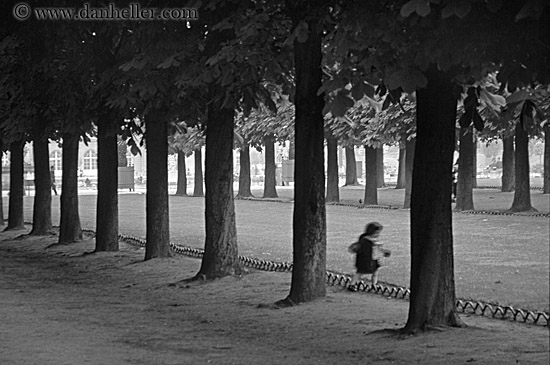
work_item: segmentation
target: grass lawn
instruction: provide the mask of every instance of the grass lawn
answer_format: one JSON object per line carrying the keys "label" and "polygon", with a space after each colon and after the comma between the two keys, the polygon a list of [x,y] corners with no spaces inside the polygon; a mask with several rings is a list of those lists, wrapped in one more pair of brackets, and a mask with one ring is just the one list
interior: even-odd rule
{"label": "grass lawn", "polygon": [[[486,301],[533,310],[549,311],[549,219],[545,217],[513,216],[455,213],[453,219],[455,258],[455,278],[458,297]],[[381,280],[403,286],[409,286],[410,258],[410,238],[409,211],[400,209],[361,209],[351,206],[327,205],[327,268],[335,271],[353,273],[353,256],[347,252],[347,247],[356,240],[368,221],[378,221],[385,227],[380,239],[393,254],[381,272]],[[292,261],[292,220],[293,204],[261,201],[237,200],[236,205],[239,254],[277,261]],[[170,196],[170,214],[171,240],[177,244],[204,248],[204,198]],[[145,237],[145,195],[140,193],[130,194],[120,194],[120,232]],[[477,210],[506,210],[511,204],[513,193],[503,193],[489,189],[475,190],[474,201]],[[95,195],[80,195],[81,222],[84,228],[95,229]],[[402,204],[403,190],[379,189],[379,204],[397,206]],[[355,203],[362,197],[362,187],[341,188],[341,197],[344,202]],[[533,190],[532,195],[533,205],[542,212],[549,212],[549,196]],[[59,222],[59,197],[53,197],[53,221],[56,226]],[[32,218],[32,197],[25,197],[25,216],[28,221]],[[292,187],[278,188],[279,195],[285,200],[292,198]],[[254,191],[255,196],[261,196],[261,191]]]}

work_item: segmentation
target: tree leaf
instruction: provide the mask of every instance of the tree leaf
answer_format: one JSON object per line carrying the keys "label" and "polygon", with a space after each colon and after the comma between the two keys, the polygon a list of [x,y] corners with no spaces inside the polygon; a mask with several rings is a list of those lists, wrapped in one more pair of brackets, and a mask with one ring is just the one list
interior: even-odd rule
{"label": "tree leaf", "polygon": [[411,0],[405,4],[401,7],[400,12],[401,16],[405,18],[409,16],[414,12],[423,17],[427,16],[430,12],[430,1],[426,0]]}

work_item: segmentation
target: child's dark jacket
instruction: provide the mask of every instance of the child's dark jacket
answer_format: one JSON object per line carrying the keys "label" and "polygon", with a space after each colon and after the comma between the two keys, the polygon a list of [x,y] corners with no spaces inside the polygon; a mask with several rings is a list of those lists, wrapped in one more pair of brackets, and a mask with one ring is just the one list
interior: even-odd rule
{"label": "child's dark jacket", "polygon": [[356,254],[356,264],[357,272],[363,274],[371,274],[375,272],[380,266],[378,260],[373,260],[373,252],[374,242],[368,238],[365,234],[360,236],[359,241],[355,243],[350,246],[350,251],[355,252]]}

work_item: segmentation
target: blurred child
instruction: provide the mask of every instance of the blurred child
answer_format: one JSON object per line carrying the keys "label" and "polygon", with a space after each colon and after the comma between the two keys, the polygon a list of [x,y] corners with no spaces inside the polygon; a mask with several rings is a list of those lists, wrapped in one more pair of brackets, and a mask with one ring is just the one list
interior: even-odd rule
{"label": "blurred child", "polygon": [[382,248],[382,244],[378,243],[378,238],[383,226],[377,222],[372,222],[367,225],[365,231],[359,238],[358,242],[354,243],[349,247],[349,251],[356,254],[356,272],[353,277],[348,290],[353,291],[357,291],[358,287],[357,285],[363,274],[372,274],[372,285],[375,286],[378,282],[378,270],[380,267],[380,258],[385,257],[389,257],[391,253],[390,251]]}

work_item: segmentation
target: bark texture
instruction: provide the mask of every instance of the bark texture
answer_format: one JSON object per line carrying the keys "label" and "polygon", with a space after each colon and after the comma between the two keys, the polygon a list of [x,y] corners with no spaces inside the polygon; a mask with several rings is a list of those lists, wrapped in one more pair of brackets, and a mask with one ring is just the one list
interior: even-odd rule
{"label": "bark texture", "polygon": [[[326,295],[325,277],[326,273],[326,220],[324,158],[324,120],[322,111],[324,106],[324,94],[318,95],[322,79],[321,64],[322,60],[320,26],[314,19],[306,20],[308,32],[307,38],[304,42],[294,41],[294,60],[296,75],[295,103],[296,107],[295,126],[295,141],[297,145],[295,167],[295,200],[293,216],[293,266],[290,294],[285,301],[289,303],[298,303],[311,301]],[[308,9],[300,8],[293,12],[293,28],[310,15]]]}
{"label": "bark texture", "polygon": [[413,177],[414,157],[415,151],[416,139],[406,141],[406,145],[405,168],[405,179],[406,183],[405,188],[405,195],[403,209],[409,209],[411,204],[412,182]]}
{"label": "bark texture", "polygon": [[515,163],[514,140],[514,136],[509,136],[504,138],[503,139],[502,166],[501,189],[502,192],[512,192],[515,188]]}
{"label": "bark texture", "polygon": [[98,134],[97,138],[98,152],[98,190],[96,216],[96,237],[95,252],[110,251],[118,251],[119,247],[118,234],[119,234],[118,217],[118,166],[120,161],[118,151],[117,128],[114,119],[110,113],[104,113],[98,123]]}
{"label": "bark texture", "polygon": [[529,159],[528,146],[529,138],[528,134],[524,129],[521,123],[517,123],[515,129],[515,187],[513,203],[510,212],[536,211],[531,204],[530,188],[529,165]]}
{"label": "bark texture", "polygon": [[397,180],[396,189],[404,189],[406,184],[406,170],[405,166],[406,166],[405,160],[406,156],[406,140],[402,139],[399,144],[399,152],[398,163]]}
{"label": "bark texture", "polygon": [[365,145],[365,187],[363,205],[377,205],[378,203],[377,194],[378,176],[378,153],[377,149]]}
{"label": "bark texture", "polygon": [[474,168],[474,154],[473,131],[473,127],[469,126],[468,128],[460,128],[459,137],[459,152],[456,203],[455,210],[458,211],[474,210],[473,195],[473,181],[472,177]]}
{"label": "bark texture", "polygon": [[327,139],[327,183],[326,202],[339,202],[339,187],[338,164],[338,143],[336,138],[330,135]]}
{"label": "bark texture", "polygon": [[550,125],[547,125],[544,131],[545,136],[544,139],[544,163],[543,161],[544,166],[543,177],[543,194],[550,194]]}
{"label": "bark texture", "polygon": [[145,131],[147,154],[147,181],[146,204],[146,235],[145,260],[156,258],[163,258],[171,256],[169,245],[170,241],[169,220],[168,189],[168,168],[167,164],[168,154],[168,114],[166,110],[157,109],[150,112],[146,117],[146,133]]}
{"label": "bark texture", "polygon": [[269,135],[264,138],[265,156],[265,168],[264,189],[263,198],[276,198],[278,197],[276,189],[276,175],[275,152],[275,139],[273,135]]}
{"label": "bark texture", "polygon": [[379,147],[381,148],[376,148],[376,169],[377,185],[376,183],[377,188],[380,188],[385,187],[384,172],[384,156],[383,147]]}
{"label": "bark texture", "polygon": [[213,279],[231,275],[238,275],[241,271],[238,255],[237,236],[233,194],[233,143],[234,113],[232,109],[221,108],[221,102],[212,102],[208,110],[206,141],[206,169],[205,174],[206,192],[205,201],[206,233],[205,250],[198,276],[208,279]]}
{"label": "bark texture", "polygon": [[251,188],[251,177],[250,170],[251,166],[250,159],[250,148],[249,144],[245,144],[239,151],[240,160],[239,173],[239,188],[238,192],[237,197],[241,198],[252,197]]}
{"label": "bark texture", "polygon": [[51,183],[49,161],[49,155],[48,140],[43,138],[44,130],[42,122],[38,119],[33,126],[33,149],[34,171],[34,179],[35,193],[33,211],[33,226],[29,235],[41,236],[50,234],[52,229],[51,206]]}
{"label": "bark texture", "polygon": [[355,148],[352,146],[345,146],[346,172],[346,181],[345,186],[349,186],[358,185],[358,180],[356,163],[355,152]]}
{"label": "bark texture", "polygon": [[24,229],[24,210],[23,206],[24,188],[24,166],[23,162],[24,156],[24,141],[18,141],[10,143],[10,186],[9,199],[8,224],[5,230],[17,230]]}
{"label": "bark texture", "polygon": [[187,186],[186,163],[185,159],[186,157],[184,152],[178,149],[177,154],[177,161],[178,165],[177,172],[178,170],[177,181],[177,189],[175,195],[180,196],[187,196]]}
{"label": "bark texture", "polygon": [[477,179],[477,159],[478,141],[477,137],[474,133],[473,138],[473,154],[472,159],[473,159],[472,180],[472,186],[474,189],[478,188]]}
{"label": "bark texture", "polygon": [[82,240],[82,230],[79,215],[78,192],[78,160],[79,138],[78,134],[63,133],[62,160],[62,179],[61,202],[61,212],[59,236],[58,243],[72,243]]}
{"label": "bark texture", "polygon": [[447,75],[433,67],[426,72],[428,82],[426,88],[417,91],[417,131],[414,161],[411,209],[411,290],[408,320],[403,332],[411,333],[435,326],[456,326],[461,325],[456,306],[454,271],[451,200],[453,153],[454,153],[457,98],[453,83]]}
{"label": "bark texture", "polygon": [[200,197],[204,196],[204,191],[203,187],[204,181],[203,177],[202,156],[202,150],[203,149],[199,148],[194,151],[194,166],[195,164],[194,173],[194,189],[193,196]]}

